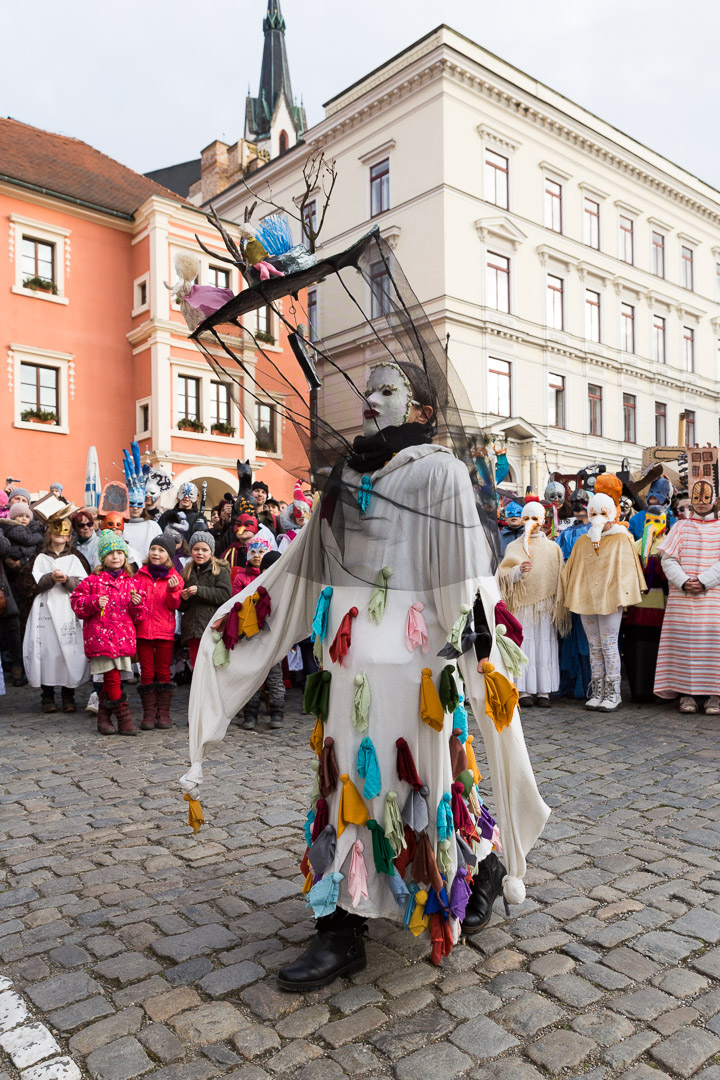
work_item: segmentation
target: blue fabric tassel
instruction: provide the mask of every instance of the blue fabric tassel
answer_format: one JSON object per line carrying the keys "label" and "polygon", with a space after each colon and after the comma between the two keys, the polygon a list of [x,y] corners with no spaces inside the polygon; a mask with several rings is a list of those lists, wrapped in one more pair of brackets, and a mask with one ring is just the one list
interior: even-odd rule
{"label": "blue fabric tassel", "polygon": [[363,475],[361,481],[357,496],[357,500],[360,508],[361,514],[365,514],[369,508],[370,498],[372,491],[372,479],[367,475]]}
{"label": "blue fabric tassel", "polygon": [[386,875],[387,882],[393,894],[395,900],[399,907],[403,907],[407,901],[409,893],[408,888],[399,873],[392,876]]}
{"label": "blue fabric tassel", "polygon": [[428,899],[425,905],[424,914],[429,915],[434,913],[438,913],[442,914],[444,918],[448,917],[449,902],[445,885],[444,884],[439,895],[431,887],[428,891]]}
{"label": "blue fabric tassel", "polygon": [[454,712],[453,717],[453,728],[459,728],[461,733],[457,736],[463,745],[467,740],[468,732],[468,715],[464,705],[464,697],[462,693],[459,693],[459,703]]}
{"label": "blue fabric tassel", "polygon": [[451,795],[445,792],[438,806],[436,822],[438,839],[443,841],[452,837],[454,833],[455,829],[452,811]]}
{"label": "blue fabric tassel", "polygon": [[345,876],[337,870],[314,884],[307,896],[307,907],[312,908],[316,919],[333,913],[336,907],[339,894],[339,885]]}
{"label": "blue fabric tassel", "polygon": [[318,598],[312,622],[312,636],[313,642],[317,637],[322,641],[326,638],[330,604],[333,592],[333,588],[329,586],[323,589]]}
{"label": "blue fabric tassel", "polygon": [[404,929],[409,929],[409,925],[416,903],[416,894],[421,886],[411,881],[408,885],[408,895],[405,907],[403,922]]}
{"label": "blue fabric tassel", "polygon": [[304,825],[304,829],[306,841],[308,848],[312,846],[312,825],[315,819],[316,813],[314,808],[312,808],[308,811]]}
{"label": "blue fabric tassel", "polygon": [[381,777],[379,765],[374,745],[368,737],[364,737],[361,742],[358,751],[356,765],[358,774],[365,779],[363,794],[365,799],[372,799],[381,792]]}

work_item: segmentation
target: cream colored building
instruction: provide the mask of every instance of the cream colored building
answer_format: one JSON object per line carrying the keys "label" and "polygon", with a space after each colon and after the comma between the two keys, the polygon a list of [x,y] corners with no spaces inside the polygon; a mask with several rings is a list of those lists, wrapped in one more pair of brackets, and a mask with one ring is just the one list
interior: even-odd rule
{"label": "cream colored building", "polygon": [[[544,485],[547,471],[571,472],[596,460],[615,470],[626,456],[635,467],[645,446],[676,441],[680,412],[687,416],[689,440],[718,442],[720,305],[720,194],[680,168],[447,27],[441,26],[326,103],[324,120],[307,131],[300,142],[247,177],[255,193],[289,206],[302,188],[301,168],[310,153],[320,149],[337,161],[338,180],[322,234],[322,251],[343,249],[376,224],[389,241],[443,342],[449,333],[449,355],[462,376],[482,427],[507,438],[513,480],[519,485]],[[317,334],[350,365],[367,366],[383,351],[332,283],[317,288],[313,318]],[[240,181],[212,199],[221,217],[239,220],[252,197]]]}

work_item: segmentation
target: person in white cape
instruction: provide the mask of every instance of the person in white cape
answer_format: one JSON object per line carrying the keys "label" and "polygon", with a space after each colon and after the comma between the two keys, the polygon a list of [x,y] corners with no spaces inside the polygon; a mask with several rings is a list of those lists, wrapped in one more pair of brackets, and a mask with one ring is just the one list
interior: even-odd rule
{"label": "person in white cape", "polygon": [[70,597],[78,582],[87,576],[87,563],[73,551],[71,522],[68,517],[49,523],[45,543],[31,566],[36,593],[27,622],[23,645],[23,657],[26,674],[30,685],[41,688],[41,709],[47,713],[56,712],[55,688],[60,686],[63,712],[75,712],[74,689],[89,678],[89,666],[84,650],[81,624],[72,610]]}
{"label": "person in white cape", "polygon": [[[437,914],[430,914],[430,893],[440,905],[446,947],[458,939],[466,907],[453,905],[458,880],[475,877],[467,908],[485,906],[473,929],[487,925],[498,888],[510,904],[524,900],[525,857],[544,827],[549,811],[539,795],[524,741],[518,710],[511,710],[507,726],[499,731],[486,712],[486,671],[506,672],[494,638],[494,608],[500,598],[487,537],[479,518],[468,469],[446,447],[433,444],[433,390],[398,364],[382,363],[371,369],[364,402],[364,431],[342,469],[342,544],[337,539],[339,508],[326,493],[283,557],[216,613],[229,618],[235,603],[253,600],[262,585],[273,609],[263,630],[223,651],[223,641],[211,622],[200,643],[189,704],[190,769],[180,782],[191,801],[199,796],[205,754],[224,737],[231,719],[262,685],[270,668],[313,628],[330,697],[326,711],[318,704],[318,780],[307,822],[306,891],[316,919],[316,934],[305,954],[277,974],[281,989],[300,991],[316,988],[366,966],[363,934],[368,919],[382,917],[404,922],[416,934],[429,926],[435,958]],[[442,704],[434,727],[428,701],[449,676],[460,674],[483,741],[490,772],[505,869],[495,855],[497,828],[491,838],[467,828],[462,791],[473,814],[482,811],[472,779],[468,736],[464,749],[455,733],[461,713]],[[480,656],[472,649],[438,658],[452,634],[479,606],[489,627]],[[428,865],[437,886],[439,865],[448,890],[429,887]],[[401,743],[416,774],[415,782],[401,759]],[[424,850],[428,864],[418,870],[417,853]],[[417,849],[410,866],[406,844]]]}

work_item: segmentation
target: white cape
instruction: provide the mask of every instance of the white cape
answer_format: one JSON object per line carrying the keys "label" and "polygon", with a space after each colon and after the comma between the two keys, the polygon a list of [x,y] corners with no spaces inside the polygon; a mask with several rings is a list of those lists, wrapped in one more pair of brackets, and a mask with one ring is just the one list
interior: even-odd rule
{"label": "white cape", "polygon": [[[51,589],[36,595],[29,615],[23,645],[23,658],[26,675],[31,686],[38,687],[42,685],[75,688],[90,677],[89,663],[85,655],[81,622],[72,610],[69,593],[64,585],[55,583]],[[70,554],[54,559],[45,553],[39,553],[33,565],[33,577],[37,583],[45,574],[57,569],[70,577],[85,578],[87,573],[76,555]]]}

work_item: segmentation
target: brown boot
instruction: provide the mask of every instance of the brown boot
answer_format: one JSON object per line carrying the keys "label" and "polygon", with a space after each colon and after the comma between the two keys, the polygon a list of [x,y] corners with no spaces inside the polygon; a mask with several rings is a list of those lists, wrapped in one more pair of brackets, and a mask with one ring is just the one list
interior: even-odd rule
{"label": "brown boot", "polygon": [[156,725],[157,715],[156,685],[152,682],[151,684],[141,685],[139,689],[143,710],[143,718],[140,726],[143,731],[155,729]]}
{"label": "brown boot", "polygon": [[57,713],[57,708],[55,702],[55,688],[51,686],[42,685],[41,690],[41,709],[43,713]]}
{"label": "brown boot", "polygon": [[74,692],[74,688],[61,687],[62,709],[64,713],[75,713],[77,710],[75,702]]}
{"label": "brown boot", "polygon": [[98,694],[97,731],[103,735],[108,735],[116,733],[111,717],[111,712],[108,699],[105,690],[101,689]]}
{"label": "brown boot", "polygon": [[172,722],[170,714],[170,710],[173,694],[173,688],[171,683],[157,683],[156,688],[157,712],[156,727],[162,729],[167,729],[172,726]]}
{"label": "brown boot", "polygon": [[118,731],[119,735],[136,736],[139,734],[139,729],[134,725],[126,693],[123,691],[121,698],[117,701],[111,702],[111,707],[118,720]]}

